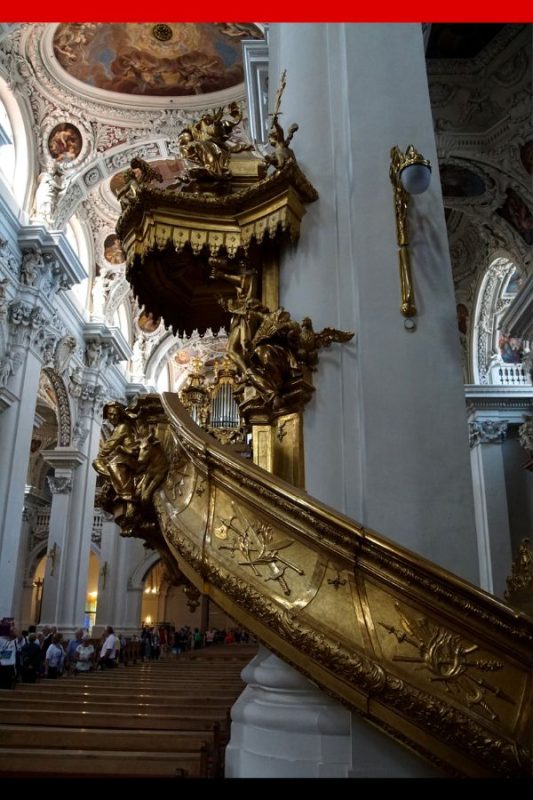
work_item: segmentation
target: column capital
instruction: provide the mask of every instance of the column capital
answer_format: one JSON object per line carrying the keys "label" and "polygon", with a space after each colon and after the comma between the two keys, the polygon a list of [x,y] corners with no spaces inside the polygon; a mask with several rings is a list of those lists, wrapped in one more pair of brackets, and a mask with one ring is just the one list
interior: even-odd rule
{"label": "column capital", "polygon": [[65,471],[71,471],[76,469],[87,460],[87,456],[78,450],[68,447],[60,447],[53,450],[43,450],[41,454],[44,461],[56,470]]}
{"label": "column capital", "polygon": [[60,494],[70,494],[72,490],[72,478],[65,476],[49,476],[47,479],[50,490],[53,495]]}
{"label": "column capital", "polygon": [[83,336],[86,344],[85,357],[85,364],[92,369],[102,369],[109,365],[131,358],[132,352],[120,330],[115,327],[110,327],[100,322],[92,322],[84,324]]}
{"label": "column capital", "polygon": [[509,420],[493,419],[485,419],[483,420],[476,420],[469,423],[469,443],[471,448],[479,444],[501,444],[506,438]]}
{"label": "column capital", "polygon": [[[50,293],[54,293],[62,289],[68,289],[86,277],[85,270],[64,234],[59,231],[50,231],[44,226],[38,225],[22,226],[18,235],[18,242],[23,254],[23,260],[21,270],[21,280],[25,285],[30,286],[40,284],[43,280],[47,282],[42,288]],[[25,261],[32,252],[34,257],[39,256],[45,269],[43,273],[39,265],[37,278],[31,266],[38,266],[36,262],[25,265]]]}
{"label": "column capital", "polygon": [[0,414],[8,409],[17,399],[16,395],[14,394],[4,386],[0,386]]}

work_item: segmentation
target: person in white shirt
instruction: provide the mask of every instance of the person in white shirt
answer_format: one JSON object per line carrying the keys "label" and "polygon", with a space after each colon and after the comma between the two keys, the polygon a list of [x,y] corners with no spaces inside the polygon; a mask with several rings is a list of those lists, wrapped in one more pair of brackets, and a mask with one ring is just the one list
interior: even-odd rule
{"label": "person in white shirt", "polygon": [[61,644],[62,635],[56,632],[53,636],[52,642],[47,649],[45,657],[45,676],[49,678],[57,678],[62,674],[65,654]]}
{"label": "person in white shirt", "polygon": [[111,626],[107,626],[105,630],[105,637],[100,653],[99,664],[102,668],[107,667],[115,667],[117,648],[117,639]]}
{"label": "person in white shirt", "polygon": [[16,672],[16,648],[15,639],[16,635],[10,624],[1,623],[0,626],[0,689],[11,689],[15,688]]}

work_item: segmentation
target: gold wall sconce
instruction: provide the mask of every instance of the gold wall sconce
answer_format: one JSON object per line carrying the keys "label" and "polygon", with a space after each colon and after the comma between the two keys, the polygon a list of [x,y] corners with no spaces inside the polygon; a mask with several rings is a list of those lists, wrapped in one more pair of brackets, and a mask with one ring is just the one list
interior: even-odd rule
{"label": "gold wall sconce", "polygon": [[390,177],[394,192],[397,236],[400,271],[401,295],[401,313],[406,317],[413,317],[417,314],[414,296],[414,291],[412,283],[407,228],[407,213],[410,195],[423,193],[429,186],[431,175],[431,166],[430,161],[426,159],[415,149],[413,145],[409,145],[403,154],[396,145],[391,150]]}

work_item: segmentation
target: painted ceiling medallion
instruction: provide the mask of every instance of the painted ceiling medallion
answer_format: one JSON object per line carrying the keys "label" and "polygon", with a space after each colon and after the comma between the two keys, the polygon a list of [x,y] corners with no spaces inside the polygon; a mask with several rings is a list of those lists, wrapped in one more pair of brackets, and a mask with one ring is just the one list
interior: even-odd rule
{"label": "painted ceiling medallion", "polygon": [[169,25],[160,23],[153,26],[152,31],[153,35],[158,41],[165,42],[169,41],[172,38],[173,34],[172,30]]}
{"label": "painted ceiling medallion", "polygon": [[55,126],[50,133],[48,140],[48,149],[51,156],[55,161],[71,161],[76,159],[80,154],[82,147],[82,137],[78,128],[70,123],[62,123]]}
{"label": "painted ceiling medallion", "polygon": [[59,25],[53,39],[54,54],[61,66],[73,77],[95,88],[132,95],[151,96],[184,96],[205,94],[227,89],[243,82],[241,43],[242,38],[263,38],[258,27],[250,23],[159,23],[155,25],[144,23],[100,24],[94,23],[65,23]]}

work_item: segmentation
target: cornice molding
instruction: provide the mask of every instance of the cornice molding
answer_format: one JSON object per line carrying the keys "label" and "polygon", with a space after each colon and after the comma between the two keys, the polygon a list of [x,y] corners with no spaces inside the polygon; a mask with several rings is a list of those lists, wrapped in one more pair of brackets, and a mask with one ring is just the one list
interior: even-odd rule
{"label": "cornice molding", "polygon": [[45,450],[41,451],[41,455],[44,461],[56,470],[61,471],[70,470],[74,470],[87,461],[87,456],[79,450],[70,447],[66,448],[57,448],[53,450]]}

